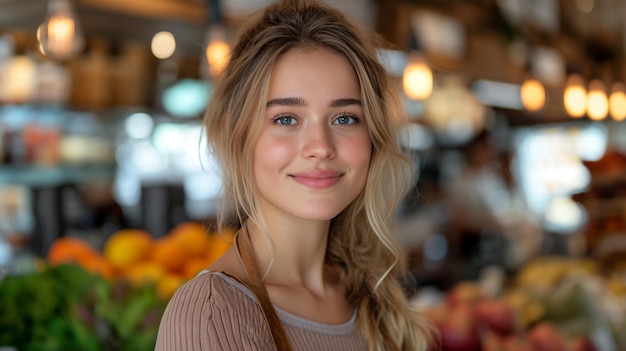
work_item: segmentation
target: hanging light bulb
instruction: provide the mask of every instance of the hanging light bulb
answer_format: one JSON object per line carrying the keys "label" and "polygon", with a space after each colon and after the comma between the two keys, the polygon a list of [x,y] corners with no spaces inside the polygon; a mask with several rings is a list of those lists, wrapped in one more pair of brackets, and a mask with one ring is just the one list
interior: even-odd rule
{"label": "hanging light bulb", "polygon": [[432,72],[422,56],[416,53],[411,53],[409,56],[409,61],[403,72],[403,88],[406,95],[408,98],[416,100],[423,100],[428,98],[432,94],[433,86],[433,76]]}
{"label": "hanging light bulb", "polygon": [[525,80],[521,86],[520,93],[521,100],[523,105],[528,111],[535,112],[540,110],[544,107],[546,100],[546,95],[544,85],[539,81],[533,78]]}
{"label": "hanging light bulb", "polygon": [[49,0],[47,8],[47,13],[43,22],[39,27],[37,31],[37,35],[42,53],[52,58],[60,60],[64,60],[69,58],[80,52],[84,47],[84,38],[82,29],[72,6],[69,0]]}
{"label": "hanging light bulb", "polygon": [[605,90],[604,83],[601,81],[596,79],[591,82],[589,86],[589,91],[587,99],[587,113],[590,119],[595,120],[603,120],[607,116],[609,108],[608,99]]}
{"label": "hanging light bulb", "polygon": [[229,45],[226,41],[226,34],[224,28],[220,25],[214,25],[209,28],[208,35],[208,43],[205,52],[210,76],[215,78],[219,77],[226,67],[230,59],[231,50]]}
{"label": "hanging light bulb", "polygon": [[587,103],[587,93],[584,87],[583,81],[581,76],[574,74],[569,77],[567,81],[563,99],[564,99],[564,108],[568,115],[574,118],[579,118],[585,115]]}
{"label": "hanging light bulb", "polygon": [[617,121],[623,121],[626,117],[626,89],[622,83],[618,82],[613,84],[611,94],[609,98],[609,112],[613,119]]}
{"label": "hanging light bulb", "polygon": [[154,56],[162,60],[170,58],[174,54],[176,50],[176,41],[174,35],[170,32],[166,31],[162,31],[155,34],[152,39],[151,44],[151,50]]}

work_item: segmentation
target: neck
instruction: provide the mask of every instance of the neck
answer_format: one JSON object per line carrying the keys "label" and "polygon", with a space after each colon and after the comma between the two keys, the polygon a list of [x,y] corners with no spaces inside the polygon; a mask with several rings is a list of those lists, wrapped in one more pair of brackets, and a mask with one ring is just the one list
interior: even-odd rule
{"label": "neck", "polygon": [[330,221],[286,221],[282,220],[278,223],[266,218],[267,232],[261,227],[249,220],[246,224],[255,253],[261,275],[265,275],[264,284],[287,286],[303,286],[312,289],[322,289],[327,278],[325,267],[325,259]]}

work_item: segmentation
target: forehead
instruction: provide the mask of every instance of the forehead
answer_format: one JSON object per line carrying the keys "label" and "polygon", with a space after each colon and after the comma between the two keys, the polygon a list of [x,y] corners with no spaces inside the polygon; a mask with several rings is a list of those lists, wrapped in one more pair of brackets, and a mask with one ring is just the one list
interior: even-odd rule
{"label": "forehead", "polygon": [[292,49],[283,54],[276,60],[270,77],[269,98],[278,97],[285,94],[292,96],[316,97],[347,95],[343,97],[360,98],[360,86],[358,78],[349,60],[342,55],[323,47],[305,47]]}

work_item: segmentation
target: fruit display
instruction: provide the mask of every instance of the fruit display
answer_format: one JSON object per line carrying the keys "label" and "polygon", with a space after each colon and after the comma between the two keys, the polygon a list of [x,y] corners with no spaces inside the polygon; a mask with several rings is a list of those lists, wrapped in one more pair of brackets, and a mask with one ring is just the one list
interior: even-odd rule
{"label": "fruit display", "polygon": [[[591,179],[589,186],[582,192],[573,194],[572,198],[583,206],[587,213],[588,220],[584,230],[584,236],[586,241],[587,251],[591,254],[599,254],[606,241],[612,241],[614,237],[621,237],[622,242],[626,242],[626,233],[624,229],[626,225],[626,204],[624,200],[626,196],[626,177],[623,170],[626,166],[626,153],[613,149],[607,149],[603,157],[596,161],[589,161],[583,162],[589,171]],[[624,255],[622,255],[622,260],[626,265],[626,260],[623,259]]]}
{"label": "fruit display", "polygon": [[73,261],[90,272],[99,274],[108,279],[129,281],[133,286],[154,285],[159,296],[168,300],[180,285],[210,265],[231,246],[234,235],[234,230],[225,230],[219,233],[208,233],[202,224],[195,222],[184,222],[171,229],[167,235],[156,238],[146,231],[139,229],[122,229],[111,235],[104,243],[101,251],[94,248],[81,238],[73,237],[61,237],[52,244],[47,256],[47,263],[53,266]]}
{"label": "fruit display", "polygon": [[626,350],[626,279],[622,276],[607,276],[602,274],[595,261],[584,259],[546,256],[537,258],[529,262],[514,276],[504,282],[499,290],[487,289],[484,281],[463,281],[456,284],[436,303],[421,309],[425,316],[439,332],[432,349],[443,351],[520,351],[524,350],[561,351]]}
{"label": "fruit display", "polygon": [[22,274],[10,275],[0,281],[0,347],[11,346],[21,351],[36,350],[117,350],[140,351],[153,349],[160,319],[168,300],[181,285],[207,267],[218,258],[230,247],[234,237],[234,230],[225,230],[219,233],[209,233],[201,224],[194,222],[184,222],[171,229],[167,235],[157,238],[140,229],[124,229],[114,233],[98,249],[81,238],[68,236],[59,238],[52,244],[45,259],[37,260],[34,271]]}

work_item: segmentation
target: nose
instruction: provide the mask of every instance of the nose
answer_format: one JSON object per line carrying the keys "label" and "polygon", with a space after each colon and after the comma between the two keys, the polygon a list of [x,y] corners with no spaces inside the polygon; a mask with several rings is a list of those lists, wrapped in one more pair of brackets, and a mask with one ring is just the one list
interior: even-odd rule
{"label": "nose", "polygon": [[307,126],[303,136],[303,142],[302,153],[305,158],[314,158],[323,159],[334,158],[336,151],[333,139],[332,132],[329,126],[315,123]]}

